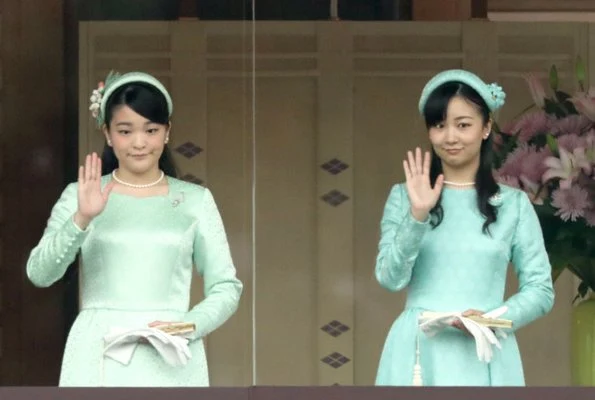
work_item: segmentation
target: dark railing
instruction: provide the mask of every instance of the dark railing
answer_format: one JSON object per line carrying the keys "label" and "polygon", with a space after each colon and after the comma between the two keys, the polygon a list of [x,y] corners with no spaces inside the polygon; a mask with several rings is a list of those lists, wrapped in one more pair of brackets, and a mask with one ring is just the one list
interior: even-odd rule
{"label": "dark railing", "polygon": [[27,400],[31,399],[42,400],[130,400],[137,398],[144,400],[275,400],[470,400],[528,400],[532,399],[547,400],[594,399],[595,388],[580,388],[576,387],[560,388],[539,387],[531,388],[404,388],[366,387],[338,387],[257,387],[235,388],[182,388],[178,389],[160,388],[133,389],[113,388],[45,388],[41,387],[11,388],[0,388],[0,400]]}

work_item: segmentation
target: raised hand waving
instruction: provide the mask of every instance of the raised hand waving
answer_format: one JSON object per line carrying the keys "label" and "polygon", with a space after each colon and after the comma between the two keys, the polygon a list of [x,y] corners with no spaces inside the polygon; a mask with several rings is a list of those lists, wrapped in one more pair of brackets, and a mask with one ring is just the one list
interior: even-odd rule
{"label": "raised hand waving", "polygon": [[101,183],[101,160],[96,153],[86,156],[85,166],[79,166],[78,183],[78,209],[74,218],[75,223],[82,229],[85,229],[93,219],[103,211],[107,202],[110,193],[114,185],[114,181],[110,181],[102,190]]}
{"label": "raised hand waving", "polygon": [[414,157],[412,152],[408,150],[408,160],[404,160],[403,164],[406,180],[406,186],[411,207],[412,215],[419,221],[425,221],[431,210],[436,205],[443,187],[444,178],[442,174],[437,177],[434,187],[431,186],[430,177],[430,165],[431,157],[429,152],[426,152],[422,162],[422,153],[420,148],[416,148]]}

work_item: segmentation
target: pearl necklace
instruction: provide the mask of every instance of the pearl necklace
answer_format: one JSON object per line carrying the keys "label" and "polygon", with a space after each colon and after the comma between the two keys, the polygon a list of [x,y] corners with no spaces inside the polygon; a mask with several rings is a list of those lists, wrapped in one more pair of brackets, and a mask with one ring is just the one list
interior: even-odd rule
{"label": "pearl necklace", "polygon": [[161,171],[161,174],[159,178],[155,181],[151,183],[145,184],[133,184],[123,181],[116,176],[116,170],[115,170],[113,171],[112,172],[112,176],[115,181],[121,184],[129,187],[138,188],[146,188],[151,187],[156,185],[163,179],[165,175],[163,171]]}
{"label": "pearl necklace", "polygon": [[463,187],[470,186],[474,186],[475,184],[475,182],[467,182],[461,183],[449,181],[444,180],[443,183],[455,186]]}

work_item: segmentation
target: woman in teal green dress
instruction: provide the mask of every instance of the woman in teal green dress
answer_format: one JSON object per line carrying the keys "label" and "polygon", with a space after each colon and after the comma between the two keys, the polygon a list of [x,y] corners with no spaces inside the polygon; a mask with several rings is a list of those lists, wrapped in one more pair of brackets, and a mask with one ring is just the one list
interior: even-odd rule
{"label": "woman in teal green dress", "polygon": [[[91,96],[91,109],[106,138],[106,145],[101,159],[94,153],[87,156],[79,171],[78,181],[68,185],[53,208],[41,240],[31,252],[26,267],[28,277],[37,287],[48,287],[60,279],[80,251],[81,257],[81,296],[80,311],[69,333],[62,362],[60,386],[208,386],[209,380],[203,338],[225,323],[236,312],[243,285],[237,278],[221,217],[211,192],[202,186],[178,180],[167,147],[173,105],[169,94],[160,82],[148,74],[133,72],[122,75],[112,74]],[[171,365],[145,340],[139,340],[127,362],[104,356],[104,336],[114,329],[130,330],[167,325],[174,322],[194,323],[195,330],[187,336],[187,349],[192,357],[185,364]],[[191,308],[190,287],[194,267],[203,278],[205,298]]]}
{"label": "woman in teal green dress", "polygon": [[[381,221],[381,235],[375,269],[375,276],[380,285],[390,291],[407,290],[406,306],[388,332],[377,371],[376,386],[409,386],[413,384],[414,373],[420,366],[423,386],[523,386],[525,382],[521,358],[515,335],[516,331],[548,313],[553,306],[554,296],[550,266],[537,216],[527,195],[520,190],[498,184],[492,174],[492,113],[504,104],[505,94],[497,84],[488,85],[475,75],[465,70],[449,70],[438,74],[429,81],[422,92],[418,111],[424,117],[432,149],[423,156],[420,148],[408,153],[404,162],[405,182],[392,186]],[[494,347],[492,359],[487,362],[478,357],[475,340],[458,321],[431,337],[420,332],[418,322],[421,312],[452,312],[464,315],[479,315],[501,308],[506,311],[499,317],[512,321],[512,327],[500,330],[500,348]],[[508,299],[504,299],[507,271],[511,262],[518,277],[520,290]]]}

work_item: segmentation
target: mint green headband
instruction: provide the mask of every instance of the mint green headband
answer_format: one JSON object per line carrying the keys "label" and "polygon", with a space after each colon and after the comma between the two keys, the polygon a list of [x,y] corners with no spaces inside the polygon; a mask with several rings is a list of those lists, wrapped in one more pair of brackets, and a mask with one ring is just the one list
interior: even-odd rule
{"label": "mint green headband", "polygon": [[89,108],[93,116],[97,121],[98,126],[102,126],[105,121],[105,109],[107,101],[116,89],[126,84],[136,82],[143,82],[151,85],[158,89],[165,97],[167,102],[169,115],[171,117],[173,110],[173,104],[170,96],[167,90],[157,79],[150,75],[142,72],[132,72],[121,74],[111,71],[106,78],[105,82],[100,82],[98,88],[94,90],[90,98],[91,104]]}
{"label": "mint green headband", "polygon": [[506,95],[502,88],[496,83],[487,84],[476,75],[468,71],[460,69],[454,69],[441,72],[434,76],[426,85],[422,91],[418,106],[420,114],[422,114],[426,103],[430,95],[436,88],[445,83],[450,82],[461,82],[467,84],[476,91],[483,99],[492,113],[503,106],[505,102]]}

